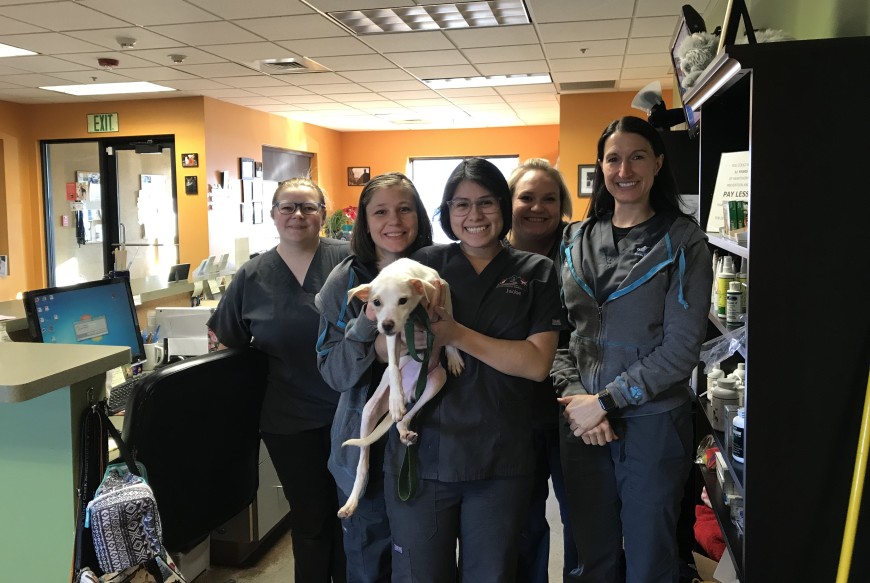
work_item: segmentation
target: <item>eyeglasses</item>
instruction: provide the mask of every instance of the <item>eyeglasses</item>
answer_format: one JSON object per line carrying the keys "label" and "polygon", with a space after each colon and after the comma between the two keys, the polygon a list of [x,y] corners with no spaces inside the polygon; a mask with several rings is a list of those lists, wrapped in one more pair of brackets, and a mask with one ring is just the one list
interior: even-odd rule
{"label": "eyeglasses", "polygon": [[471,211],[472,207],[476,206],[478,210],[485,214],[494,214],[500,210],[498,202],[494,197],[483,197],[474,201],[463,198],[455,198],[446,202],[453,216],[462,217],[468,215]]}
{"label": "eyeglasses", "polygon": [[307,202],[294,203],[296,202],[276,202],[273,206],[281,215],[293,215],[299,210],[304,215],[313,215],[318,213],[321,209],[325,208],[325,204],[321,203]]}

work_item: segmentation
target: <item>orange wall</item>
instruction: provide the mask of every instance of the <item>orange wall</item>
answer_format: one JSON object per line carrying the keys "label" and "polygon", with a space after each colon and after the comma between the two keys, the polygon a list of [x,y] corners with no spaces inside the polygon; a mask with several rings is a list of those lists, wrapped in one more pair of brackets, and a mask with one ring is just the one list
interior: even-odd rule
{"label": "orange wall", "polygon": [[[409,159],[419,157],[458,157],[474,155],[488,156],[505,155],[518,155],[521,160],[532,157],[547,158],[552,164],[557,161],[559,154],[559,125],[503,128],[448,130],[412,130],[402,131],[356,132],[342,134],[342,158],[346,166],[370,166],[372,176],[392,171],[406,172]],[[334,192],[337,206],[357,205],[361,187],[346,186],[346,168],[342,168],[342,182]]]}
{"label": "orange wall", "polygon": [[[560,168],[569,187],[576,197],[578,180],[577,165],[582,164],[595,164],[597,155],[597,142],[604,128],[612,121],[622,116],[631,115],[646,118],[645,113],[631,107],[631,102],[637,92],[567,94],[560,97],[560,127],[561,133],[560,156]],[[576,199],[572,209],[575,221],[586,217],[590,198]],[[663,91],[663,101],[668,104],[672,98],[670,91]]]}

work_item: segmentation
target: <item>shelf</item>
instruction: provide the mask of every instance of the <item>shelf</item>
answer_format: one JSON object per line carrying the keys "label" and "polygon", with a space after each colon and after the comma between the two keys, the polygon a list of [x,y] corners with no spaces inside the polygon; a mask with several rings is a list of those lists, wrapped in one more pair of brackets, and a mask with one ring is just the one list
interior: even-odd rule
{"label": "shelf", "polygon": [[738,580],[743,581],[743,536],[730,519],[730,508],[724,504],[723,494],[714,471],[710,471],[699,465],[699,470],[702,475],[710,502],[724,538],[726,546],[733,559]]}
{"label": "shelf", "polygon": [[744,464],[737,462],[731,457],[730,453],[726,448],[725,434],[712,428],[712,419],[711,406],[706,397],[698,398],[699,406],[704,413],[710,425],[710,432],[713,436],[717,446],[727,461],[728,469],[736,488],[740,495],[745,497],[744,482]]}
{"label": "shelf", "polygon": [[749,250],[748,245],[741,244],[731,239],[726,238],[716,233],[712,233],[708,232],[707,234],[709,241],[709,243],[719,248],[744,258],[749,258]]}
{"label": "shelf", "polygon": [[718,316],[716,311],[712,306],[708,316],[708,318],[722,334],[727,334],[733,332],[742,328],[744,324],[742,324],[739,326],[731,328],[726,325],[725,321]]}

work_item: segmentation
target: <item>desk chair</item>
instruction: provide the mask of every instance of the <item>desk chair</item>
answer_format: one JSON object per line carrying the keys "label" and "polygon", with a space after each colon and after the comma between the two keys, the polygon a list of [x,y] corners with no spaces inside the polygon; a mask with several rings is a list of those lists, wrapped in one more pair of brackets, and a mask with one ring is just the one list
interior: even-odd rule
{"label": "desk chair", "polygon": [[[259,420],[268,367],[265,355],[257,350],[245,348],[218,351],[183,360],[158,369],[142,381],[131,398],[125,414],[122,436],[134,457],[145,465],[161,516],[164,545],[174,558],[190,552],[208,538],[210,532],[246,508],[255,498],[258,486]],[[197,575],[185,571],[184,560],[179,560],[181,570],[189,580]]]}

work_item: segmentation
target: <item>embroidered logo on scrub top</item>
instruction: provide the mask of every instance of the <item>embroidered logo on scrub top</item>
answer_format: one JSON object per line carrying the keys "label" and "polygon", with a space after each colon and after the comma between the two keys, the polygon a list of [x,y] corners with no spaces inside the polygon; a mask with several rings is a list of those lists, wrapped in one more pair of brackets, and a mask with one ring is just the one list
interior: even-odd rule
{"label": "embroidered logo on scrub top", "polygon": [[506,293],[521,296],[526,293],[528,282],[519,275],[514,275],[506,278],[499,282],[496,288],[499,289],[504,289]]}
{"label": "embroidered logo on scrub top", "polygon": [[640,245],[634,250],[634,255],[639,257],[643,257],[647,255],[651,249],[651,246],[647,245]]}

